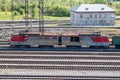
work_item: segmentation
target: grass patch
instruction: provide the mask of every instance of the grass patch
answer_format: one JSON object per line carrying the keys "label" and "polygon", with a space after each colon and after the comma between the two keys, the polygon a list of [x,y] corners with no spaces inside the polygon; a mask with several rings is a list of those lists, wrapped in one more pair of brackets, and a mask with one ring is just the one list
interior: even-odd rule
{"label": "grass patch", "polygon": [[0,12],[0,20],[10,20],[11,17],[11,13],[10,12],[4,13],[6,12]]}
{"label": "grass patch", "polygon": [[[0,12],[0,20],[12,20],[12,13],[10,12]],[[14,16],[14,20],[19,20],[23,19],[23,15],[16,15],[18,16]]]}
{"label": "grass patch", "polygon": [[110,36],[115,35],[116,35],[120,34],[120,30],[118,29],[114,29],[116,28],[112,29],[114,28],[99,28],[99,31],[103,33],[104,34],[106,34]]}
{"label": "grass patch", "polygon": [[[0,12],[0,20],[11,20],[12,18],[12,13],[10,12]],[[69,17],[63,17],[51,16],[44,16],[44,19],[47,20],[69,20]],[[16,15],[15,17],[14,15],[14,20],[21,20],[25,18],[25,15]]]}
{"label": "grass patch", "polygon": [[63,17],[51,16],[44,16],[44,19],[53,20],[69,20],[71,18],[67,17]]}
{"label": "grass patch", "polygon": [[120,20],[116,20],[116,22],[115,20],[116,26],[120,26]]}

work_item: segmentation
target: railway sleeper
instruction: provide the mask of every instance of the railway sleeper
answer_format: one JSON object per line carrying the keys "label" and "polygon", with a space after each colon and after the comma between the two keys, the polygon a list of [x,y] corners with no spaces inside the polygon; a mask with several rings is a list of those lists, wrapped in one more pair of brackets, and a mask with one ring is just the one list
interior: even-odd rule
{"label": "railway sleeper", "polygon": [[10,79],[15,80],[13,79],[18,80],[120,80],[120,77],[111,76],[113,77],[107,76],[61,76],[59,75],[55,76],[51,75],[53,76],[47,75],[2,75],[1,74],[0,79],[5,80],[3,79],[8,80],[12,80]]}

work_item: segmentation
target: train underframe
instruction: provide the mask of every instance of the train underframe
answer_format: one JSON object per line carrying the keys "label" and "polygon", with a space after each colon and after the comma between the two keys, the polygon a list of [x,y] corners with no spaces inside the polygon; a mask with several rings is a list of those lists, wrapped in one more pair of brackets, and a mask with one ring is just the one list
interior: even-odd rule
{"label": "train underframe", "polygon": [[[57,45],[17,45],[13,44],[15,45],[11,44],[10,43],[10,47],[13,48],[29,48],[33,47],[42,48],[87,48],[85,47],[90,48],[109,48],[109,45],[103,46],[102,44],[101,46],[95,45],[84,45],[86,46],[80,45],[66,45],[57,43],[59,44]],[[120,48],[120,45],[118,46],[118,45],[114,47],[119,48]]]}

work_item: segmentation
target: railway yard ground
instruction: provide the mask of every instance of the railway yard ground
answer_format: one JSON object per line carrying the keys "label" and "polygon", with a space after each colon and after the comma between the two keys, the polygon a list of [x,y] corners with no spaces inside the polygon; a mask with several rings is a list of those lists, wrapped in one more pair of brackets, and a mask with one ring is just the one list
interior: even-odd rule
{"label": "railway yard ground", "polygon": [[[45,32],[60,33],[58,34],[63,33],[86,33],[101,32],[103,34],[108,35],[110,38],[115,35],[119,35],[120,33],[120,28],[119,24],[118,24],[115,26],[103,26],[105,27],[99,26],[82,26],[84,27],[76,26],[71,26],[69,22],[69,20],[62,20],[54,21],[56,20],[53,20],[49,21],[45,21],[44,24],[44,30]],[[8,40],[13,32],[14,31],[15,33],[25,29],[25,21],[13,21],[15,22],[7,21],[0,21],[0,34],[1,32],[0,36],[0,40],[6,40],[4,41]],[[33,21],[32,26],[32,31],[36,31],[40,30],[37,28],[39,28],[38,21]],[[28,27],[30,30],[31,26],[31,22],[30,21]],[[120,22],[119,18],[117,21],[116,19],[116,23],[118,23]]]}
{"label": "railway yard ground", "polygon": [[[99,28],[91,27],[92,28],[87,27],[83,28],[82,26],[82,28],[76,27],[48,27],[44,28],[45,33],[46,32],[55,33],[61,34],[59,33],[82,33],[80,34],[85,33],[83,34],[88,33],[86,34],[90,33],[99,32],[104,35],[108,35],[108,36],[111,42],[111,37],[115,35],[120,35],[120,28],[118,27],[112,27],[114,28],[110,27],[111,28],[105,27],[97,27]],[[10,38],[12,33],[13,33],[12,29],[11,28],[9,29],[4,29],[0,30],[0,34],[1,32],[0,36],[0,40],[1,42],[0,43],[3,44],[8,41],[9,41]],[[19,31],[24,29],[24,27],[20,27],[22,28],[17,28],[16,27],[15,32],[19,32]],[[38,31],[39,30],[37,26],[35,29],[34,27],[32,31]]]}
{"label": "railway yard ground", "polygon": [[120,53],[118,52],[107,52],[101,51],[103,52],[97,51],[98,52],[93,51],[89,52],[90,51],[0,51],[0,79],[5,80],[120,80]]}
{"label": "railway yard ground", "polygon": [[[85,47],[81,49],[75,48],[28,48],[10,48],[8,44],[8,42],[12,32],[12,26],[10,27],[2,27],[0,31],[0,78],[2,80],[120,80],[120,49],[114,49],[114,46],[108,49],[93,49]],[[92,27],[88,28],[88,27],[83,28],[73,27],[69,27],[69,24],[67,27],[61,26],[63,27],[57,26],[59,27],[52,26],[54,27],[45,28],[45,31],[48,32],[53,32],[53,31],[57,33],[66,32],[88,33],[95,32],[100,32],[103,34],[107,34],[110,38],[115,35],[119,35],[120,33],[119,26],[117,27],[109,27],[111,28],[105,27],[97,27],[99,28]],[[15,26],[14,29],[17,32],[23,29],[24,29],[23,23],[22,26]],[[39,28],[35,26],[37,25],[33,25],[34,28],[33,31],[37,31],[38,29]],[[47,27],[50,25],[46,24],[45,27]]]}

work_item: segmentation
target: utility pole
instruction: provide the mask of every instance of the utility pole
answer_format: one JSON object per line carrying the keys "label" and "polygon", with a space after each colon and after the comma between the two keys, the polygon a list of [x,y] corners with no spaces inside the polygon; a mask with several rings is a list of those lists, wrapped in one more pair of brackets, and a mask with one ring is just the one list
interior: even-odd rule
{"label": "utility pole", "polygon": [[114,0],[107,0],[108,4],[108,6],[112,7],[112,1]]}
{"label": "utility pole", "polygon": [[39,31],[42,35],[44,32],[44,0],[39,0]]}
{"label": "utility pole", "polygon": [[27,30],[28,28],[28,17],[29,13],[28,8],[29,8],[29,4],[28,0],[25,0],[25,26]]}
{"label": "utility pole", "polygon": [[12,23],[11,21],[12,25],[12,32],[14,32],[14,21],[13,23],[14,19],[14,5],[13,0],[11,0],[11,13],[12,11],[11,15]]}

